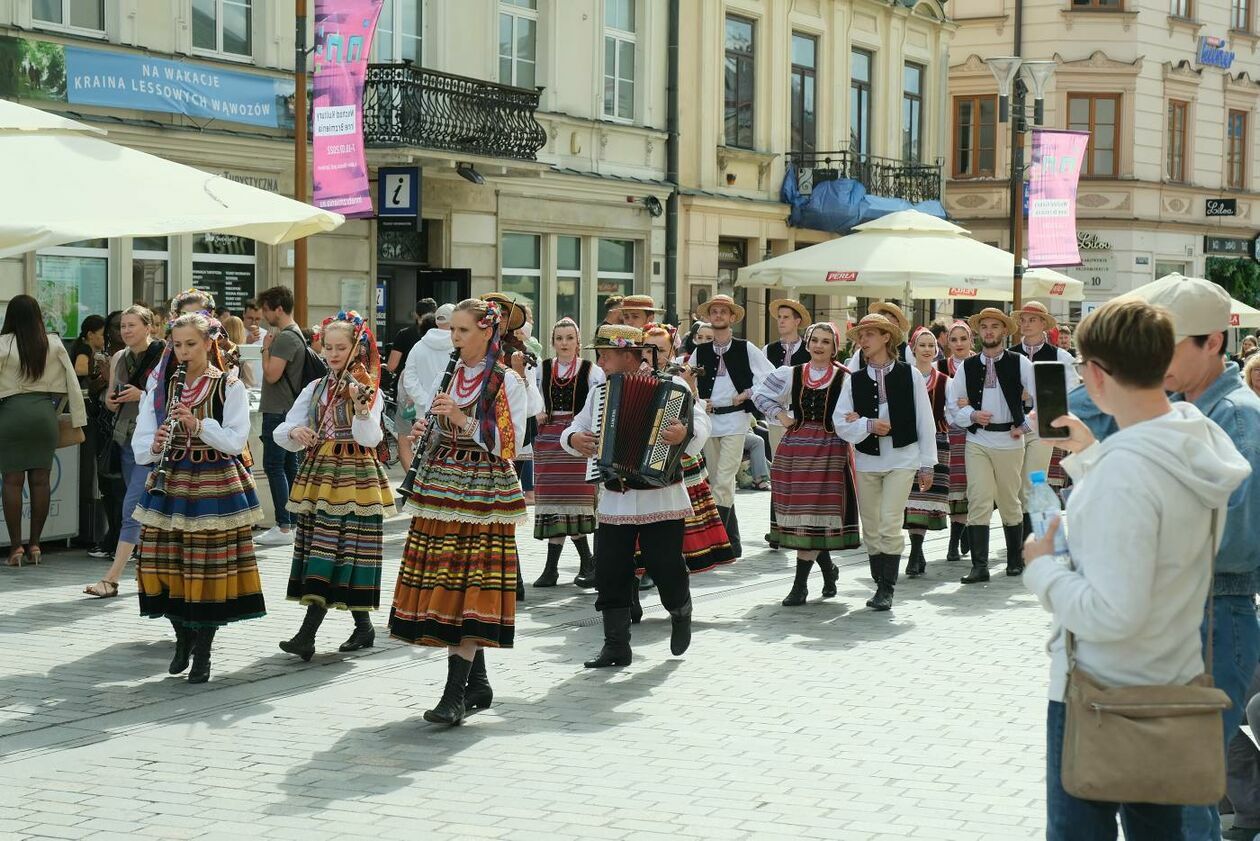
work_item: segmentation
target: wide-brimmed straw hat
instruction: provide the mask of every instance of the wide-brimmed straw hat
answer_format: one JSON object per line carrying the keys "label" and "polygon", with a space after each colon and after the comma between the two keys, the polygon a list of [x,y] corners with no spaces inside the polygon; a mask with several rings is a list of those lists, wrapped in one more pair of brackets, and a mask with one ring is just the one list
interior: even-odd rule
{"label": "wide-brimmed straw hat", "polygon": [[1023,304],[1021,308],[1012,312],[1012,316],[1017,322],[1020,315],[1031,315],[1039,317],[1044,321],[1046,332],[1056,329],[1058,325],[1057,321],[1049,312],[1046,306],[1039,302],[1031,301]]}
{"label": "wide-brimmed straw hat", "polygon": [[862,318],[847,334],[849,341],[856,343],[859,332],[867,328],[876,328],[888,334],[892,339],[894,347],[900,345],[904,338],[904,334],[900,326],[884,315],[879,313],[870,313]]}
{"label": "wide-brimmed straw hat", "polygon": [[639,349],[644,347],[644,335],[641,329],[627,325],[613,324],[602,324],[598,328],[592,341],[585,349]]}
{"label": "wide-brimmed straw hat", "polygon": [[785,307],[792,309],[800,318],[802,322],[807,325],[811,323],[811,314],[799,301],[791,299],[782,298],[771,301],[768,308],[772,317],[777,317],[779,309]]}
{"label": "wide-brimmed straw hat", "polygon": [[507,294],[502,292],[492,292],[480,296],[483,301],[494,301],[500,305],[502,313],[502,320],[500,326],[501,333],[511,332],[525,326],[526,316],[523,305]]}
{"label": "wide-brimmed straw hat", "polygon": [[992,319],[999,320],[1006,327],[1008,335],[1013,335],[1019,332],[1019,326],[1015,319],[998,309],[991,307],[986,307],[979,312],[969,317],[968,322],[974,333],[978,333],[981,320],[986,319]]}
{"label": "wide-brimmed straw hat", "polygon": [[732,323],[736,323],[740,322],[744,319],[746,312],[745,308],[737,303],[731,296],[724,294],[718,294],[697,307],[696,313],[706,321],[710,321],[709,315],[709,311],[712,305],[717,304],[722,304],[728,307],[733,313]]}
{"label": "wide-brimmed straw hat", "polygon": [[910,320],[899,306],[891,302],[877,302],[869,307],[868,314],[880,314],[885,316],[899,327],[903,334],[907,333],[910,329]]}
{"label": "wide-brimmed straw hat", "polygon": [[656,306],[653,298],[648,295],[637,294],[624,297],[619,305],[619,309],[624,310],[641,310],[651,312],[661,312],[662,310]]}

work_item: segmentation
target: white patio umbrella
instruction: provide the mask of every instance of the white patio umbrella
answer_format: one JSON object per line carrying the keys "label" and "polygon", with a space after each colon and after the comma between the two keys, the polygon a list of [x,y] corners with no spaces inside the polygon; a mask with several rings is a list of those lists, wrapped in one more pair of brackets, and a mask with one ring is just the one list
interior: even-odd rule
{"label": "white patio umbrella", "polygon": [[1233,298],[1231,302],[1231,327],[1255,328],[1260,327],[1260,311]]}
{"label": "white patio umbrella", "polygon": [[98,129],[12,102],[0,101],[0,184],[9,198],[0,214],[0,258],[82,239],[127,236],[157,236],[210,231],[237,235],[274,244],[333,230],[344,222],[343,216],[215,175],[106,141]]}
{"label": "white patio umbrella", "polygon": [[[969,298],[1013,301],[1012,254],[969,238],[967,229],[912,209],[894,213],[856,227],[854,233],[742,268],[738,272],[737,285],[775,287],[801,294],[812,294],[913,299]],[[1083,297],[1083,284],[1061,275],[1061,279],[1045,286],[1048,292],[1057,283],[1065,284],[1059,298]]]}

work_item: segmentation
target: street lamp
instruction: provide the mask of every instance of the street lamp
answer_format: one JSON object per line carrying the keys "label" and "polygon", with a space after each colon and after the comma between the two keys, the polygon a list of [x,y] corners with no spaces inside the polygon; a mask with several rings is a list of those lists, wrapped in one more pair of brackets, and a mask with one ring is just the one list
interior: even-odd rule
{"label": "street lamp", "polygon": [[1033,124],[1040,127],[1044,121],[1044,104],[1045,90],[1055,70],[1056,62],[1049,60],[1025,60],[1018,56],[989,58],[985,60],[998,84],[999,100],[999,121],[1004,124],[1010,123],[1012,132],[1010,197],[1012,241],[1014,257],[1013,280],[1013,309],[1022,307],[1023,245],[1023,208],[1024,134],[1027,130],[1028,120],[1026,96],[1030,91],[1034,97]]}

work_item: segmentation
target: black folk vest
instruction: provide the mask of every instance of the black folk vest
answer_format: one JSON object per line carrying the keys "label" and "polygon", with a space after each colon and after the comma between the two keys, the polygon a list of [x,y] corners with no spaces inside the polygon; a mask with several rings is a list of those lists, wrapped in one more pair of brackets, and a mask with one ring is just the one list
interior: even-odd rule
{"label": "black folk vest", "polygon": [[546,413],[549,417],[558,412],[570,412],[575,414],[581,411],[585,404],[589,390],[590,373],[592,364],[589,360],[579,360],[575,373],[568,382],[561,384],[556,382],[554,378],[555,359],[547,359],[542,362],[542,393],[544,400]]}
{"label": "black folk vest", "polygon": [[[1025,418],[1022,399],[1023,386],[1020,374],[1021,368],[1019,355],[1012,353],[1004,353],[995,364],[999,389],[1005,400],[1012,417],[1014,426],[1019,427],[1024,423]],[[982,353],[964,360],[963,366],[968,398],[971,407],[976,411],[982,410],[985,374],[985,366]],[[969,433],[981,428],[977,423],[967,428]]]}
{"label": "black folk vest", "polygon": [[[727,373],[730,377],[736,393],[741,393],[752,388],[753,376],[748,354],[749,343],[744,339],[733,338],[729,347],[722,357]],[[711,343],[704,343],[696,346],[693,362],[703,369],[697,381],[700,398],[710,400],[718,371],[718,356]],[[747,399],[738,408],[753,415],[759,419],[764,416],[755,408],[753,400]]]}
{"label": "black folk vest", "polygon": [[797,366],[809,362],[810,355],[803,338],[798,344],[791,357],[787,359],[785,348],[779,340],[768,345],[766,349],[766,355],[769,362],[777,368],[788,366]]}
{"label": "black folk vest", "polygon": [[[889,409],[890,435],[894,448],[900,448],[918,442],[917,424],[912,377],[917,375],[910,365],[898,359],[894,362],[892,370],[884,377]],[[852,392],[854,409],[862,418],[873,419],[879,418],[879,404],[878,385],[864,364],[852,378]],[[879,456],[879,437],[873,434],[854,446],[856,450],[865,454]]]}
{"label": "black folk vest", "polygon": [[800,423],[807,421],[822,422],[828,432],[834,433],[833,416],[847,373],[843,367],[837,366],[836,370],[827,386],[821,389],[807,388],[804,383],[804,374],[808,366],[807,362],[794,367],[792,377],[792,386],[790,396],[790,405],[793,417]]}

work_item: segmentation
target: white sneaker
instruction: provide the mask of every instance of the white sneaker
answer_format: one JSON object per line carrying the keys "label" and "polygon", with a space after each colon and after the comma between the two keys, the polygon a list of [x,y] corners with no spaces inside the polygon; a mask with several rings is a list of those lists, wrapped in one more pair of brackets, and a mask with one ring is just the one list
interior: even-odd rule
{"label": "white sneaker", "polygon": [[277,526],[270,529],[254,538],[255,545],[270,546],[280,546],[293,544],[294,540],[294,532],[292,529],[288,530],[282,530]]}

